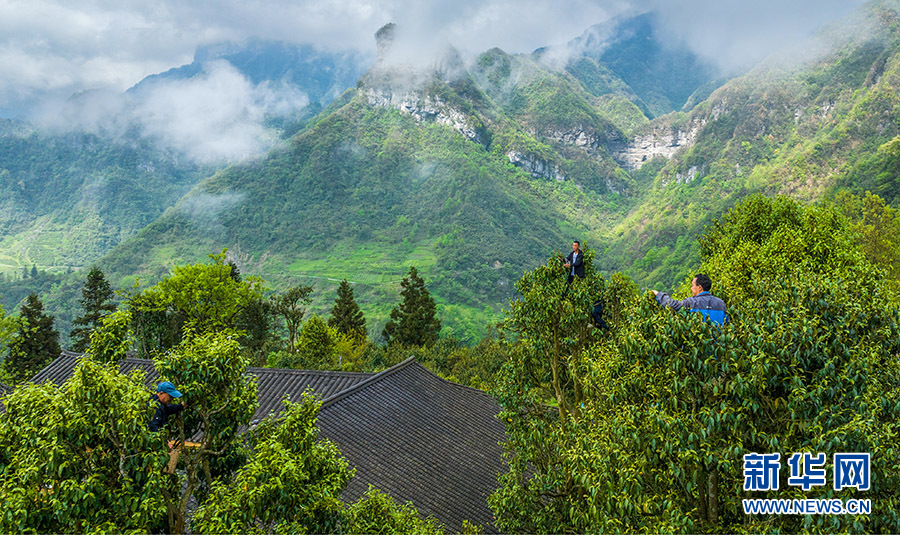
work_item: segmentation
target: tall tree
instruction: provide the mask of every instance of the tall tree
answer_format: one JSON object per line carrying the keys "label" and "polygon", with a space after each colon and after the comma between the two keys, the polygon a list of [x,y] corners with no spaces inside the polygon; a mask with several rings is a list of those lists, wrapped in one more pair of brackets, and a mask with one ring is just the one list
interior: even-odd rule
{"label": "tall tree", "polygon": [[58,341],[59,335],[54,326],[54,317],[44,314],[43,305],[37,294],[33,293],[27,297],[26,303],[21,308],[19,329],[10,347],[9,359],[5,365],[17,382],[26,379],[38,371],[59,355],[61,351]]}
{"label": "tall tree", "polygon": [[[829,461],[842,452],[870,453],[873,459],[896,458],[900,384],[900,298],[888,276],[865,259],[854,231],[837,210],[827,205],[807,207],[787,198],[749,197],[709,228],[700,241],[701,265],[689,273],[710,273],[714,293],[726,301],[733,321],[719,328],[703,320],[701,314],[684,314],[660,307],[649,291],[642,295],[620,274],[611,275],[602,296],[612,329],[598,333],[587,325],[587,308],[557,301],[562,285],[544,266],[524,275],[517,285],[522,295],[513,304],[508,326],[519,346],[505,364],[496,391],[506,429],[509,472],[499,477],[499,488],[490,499],[498,529],[504,533],[565,532],[898,532],[900,470],[895,463],[881,463],[865,495],[874,506],[870,515],[746,515],[742,509],[742,498],[794,499],[807,496],[792,483],[746,492],[745,454],[780,454],[782,478],[789,467],[788,457],[797,452],[824,453]],[[837,486],[838,475],[829,468],[825,497],[841,500],[860,497],[859,488]],[[686,283],[677,293],[689,295]],[[565,383],[553,384],[562,372]]]}
{"label": "tall tree", "polygon": [[338,337],[336,331],[328,326],[326,322],[316,315],[310,318],[303,326],[298,337],[296,354],[300,363],[304,368],[321,369],[329,369],[334,365],[335,355],[335,344]]}
{"label": "tall tree", "polygon": [[[18,318],[11,316],[7,316],[1,304],[0,307],[0,355],[8,355],[9,345],[17,331]],[[9,385],[15,383],[14,377],[7,368],[5,363],[0,363],[0,383],[6,383]]]}
{"label": "tall tree", "polygon": [[0,533],[30,532],[44,533],[157,532],[167,531],[165,523],[165,503],[160,487],[179,484],[167,479],[162,470],[168,457],[166,442],[148,429],[148,393],[140,378],[121,374],[115,369],[86,358],[80,359],[71,378],[60,387],[50,382],[22,385],[3,400],[6,411],[0,414],[0,464],[3,468],[0,486],[4,514],[0,516]]}
{"label": "tall tree", "polygon": [[242,446],[238,430],[249,423],[258,405],[256,381],[245,373],[250,361],[242,354],[235,332],[227,330],[209,332],[195,335],[187,330],[181,344],[154,361],[160,376],[173,382],[182,393],[189,406],[167,430],[169,440],[174,438],[178,444],[184,445],[201,431],[201,436],[194,447],[183,446],[179,463],[185,470],[177,484],[161,488],[166,504],[170,533],[184,533],[188,515],[187,511],[193,497],[202,502],[213,486],[214,480],[230,475],[232,464],[228,461],[242,455]]}
{"label": "tall tree", "polygon": [[260,423],[251,436],[253,447],[248,462],[238,469],[232,478],[223,478],[214,484],[211,495],[198,510],[191,523],[193,533],[232,533],[243,532],[276,533],[318,533],[339,532],[346,513],[339,496],[353,473],[335,445],[326,439],[320,439],[316,421],[321,402],[305,393],[299,403],[285,402],[286,408],[278,417],[269,416]]}
{"label": "tall tree", "polygon": [[275,314],[270,300],[261,297],[249,301],[236,320],[236,328],[244,333],[241,339],[241,345],[254,364],[260,366],[264,366],[268,354],[271,349],[278,349],[270,346],[275,345],[275,333],[273,332],[276,322]]}
{"label": "tall tree", "polygon": [[0,304],[0,352],[4,352],[16,331],[16,321],[14,317],[6,315],[5,311]]}
{"label": "tall tree", "polygon": [[263,280],[252,276],[236,281],[231,267],[225,262],[226,250],[219,254],[209,255],[213,262],[209,264],[194,264],[174,267],[172,275],[164,279],[154,286],[128,300],[132,313],[138,352],[142,355],[151,355],[172,348],[182,340],[184,331],[192,330],[195,334],[236,329],[239,318],[245,309],[261,297],[263,289]]}
{"label": "tall tree", "polygon": [[83,352],[89,347],[91,333],[99,324],[101,317],[117,308],[111,301],[113,292],[102,270],[95,266],[90,269],[82,291],[82,297],[80,301],[84,313],[73,321],[74,325],[82,326],[73,329],[70,333],[72,351]]}
{"label": "tall tree", "polygon": [[393,309],[390,315],[390,319],[381,333],[388,344],[398,344],[406,346],[421,346],[432,347],[438,339],[441,324],[436,315],[436,307],[434,301],[425,287],[424,280],[419,276],[415,267],[411,266],[408,274],[401,283],[401,303]]}
{"label": "tall tree", "polygon": [[331,310],[331,316],[328,321],[329,326],[335,328],[339,333],[358,336],[365,336],[366,330],[366,321],[363,314],[355,300],[352,288],[346,279],[340,283],[338,290],[338,295]]}
{"label": "tall tree", "polygon": [[305,286],[299,285],[290,288],[283,294],[272,297],[272,306],[275,313],[283,317],[287,328],[288,334],[289,351],[294,352],[298,333],[304,316],[306,312],[306,307],[312,300],[310,295],[313,290],[311,286]]}

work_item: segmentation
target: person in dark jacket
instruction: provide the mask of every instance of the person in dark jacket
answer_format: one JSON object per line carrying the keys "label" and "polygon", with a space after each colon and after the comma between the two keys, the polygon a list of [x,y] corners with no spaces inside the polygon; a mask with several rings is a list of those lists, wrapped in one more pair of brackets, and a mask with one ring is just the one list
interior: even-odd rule
{"label": "person in dark jacket", "polygon": [[702,314],[704,319],[719,327],[728,321],[725,303],[721,299],[710,294],[711,280],[706,274],[698,274],[693,278],[691,288],[692,296],[680,301],[674,300],[664,293],[652,290],[659,304],[677,310],[685,309],[691,312],[698,312]]}
{"label": "person in dark jacket", "polygon": [[158,384],[157,389],[157,393],[150,397],[150,401],[155,403],[155,407],[156,411],[149,424],[150,431],[156,432],[165,427],[168,422],[169,417],[178,413],[185,408],[185,404],[172,404],[173,399],[181,398],[182,394],[176,389],[173,383],[166,381]]}
{"label": "person in dark jacket", "polygon": [[580,241],[574,241],[572,246],[573,250],[566,258],[563,266],[568,272],[568,276],[565,289],[562,298],[567,295],[570,286],[576,276],[582,279],[585,277],[585,269],[583,263],[584,255],[582,251],[580,251]]}
{"label": "person in dark jacket", "polygon": [[571,283],[575,276],[583,279],[585,276],[585,269],[583,264],[584,254],[580,250],[580,241],[574,241],[572,247],[573,251],[566,257],[564,266],[568,271],[567,285]]}

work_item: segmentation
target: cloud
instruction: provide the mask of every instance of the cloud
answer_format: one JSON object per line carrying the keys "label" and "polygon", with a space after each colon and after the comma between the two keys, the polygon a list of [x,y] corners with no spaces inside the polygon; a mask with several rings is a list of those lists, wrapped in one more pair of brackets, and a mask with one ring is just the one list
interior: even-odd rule
{"label": "cloud", "polygon": [[662,0],[649,0],[643,7],[657,11],[662,22],[660,36],[666,42],[682,42],[695,52],[716,64],[726,72],[747,69],[771,54],[798,45],[823,26],[846,15],[866,0],[681,0],[677,2]]}
{"label": "cloud", "polygon": [[187,216],[194,225],[209,232],[220,232],[224,227],[219,216],[224,212],[244,202],[247,194],[235,192],[229,192],[214,194],[204,192],[189,195],[177,204],[175,209]]}
{"label": "cloud", "polygon": [[409,49],[427,55],[442,49],[448,43],[465,52],[477,53],[496,46],[510,52],[528,52],[543,46],[564,44],[591,26],[618,15],[655,9],[660,13],[665,41],[684,44],[726,69],[747,66],[780,48],[797,42],[823,24],[849,12],[864,0],[598,0],[465,0],[422,2],[418,0],[263,0],[256,2],[233,0],[158,1],[132,0],[7,0],[0,3],[0,113],[25,106],[39,96],[66,96],[85,90],[123,91],[148,75],[190,62],[193,53],[198,46],[253,37],[316,45],[329,50],[374,52],[373,33],[386,22],[396,22],[415,44]]}
{"label": "cloud", "polygon": [[580,33],[587,24],[608,18],[611,9],[591,0],[523,0],[440,2],[421,2],[414,0],[266,0],[260,3],[228,0],[180,2],[169,0],[150,2],[131,0],[87,0],[73,4],[64,0],[8,0],[0,5],[0,109],[27,96],[78,92],[87,89],[109,89],[122,91],[149,75],[189,62],[196,47],[224,41],[240,41],[252,37],[316,45],[332,51],[349,50],[374,53],[374,32],[388,21],[398,22],[424,43],[449,41],[461,49],[479,51],[495,46],[523,52]]}
{"label": "cloud", "polygon": [[181,149],[195,161],[212,163],[245,159],[266,151],[275,141],[274,134],[263,125],[266,115],[285,116],[302,109],[309,103],[308,98],[294,87],[266,82],[255,86],[226,61],[217,61],[205,65],[203,76],[161,84],[151,88],[134,111],[133,120],[141,126],[144,134],[173,150]]}
{"label": "cloud", "polygon": [[301,110],[309,103],[307,96],[289,84],[266,82],[255,85],[228,63],[222,60],[206,63],[201,74],[190,79],[165,81],[153,84],[138,96],[110,91],[87,92],[61,103],[55,102],[43,107],[36,118],[37,123],[47,129],[59,131],[84,131],[115,137],[137,135],[150,140],[166,151],[182,154],[199,163],[218,163],[240,161],[266,152],[277,140],[276,133],[264,125],[269,116],[288,116]]}

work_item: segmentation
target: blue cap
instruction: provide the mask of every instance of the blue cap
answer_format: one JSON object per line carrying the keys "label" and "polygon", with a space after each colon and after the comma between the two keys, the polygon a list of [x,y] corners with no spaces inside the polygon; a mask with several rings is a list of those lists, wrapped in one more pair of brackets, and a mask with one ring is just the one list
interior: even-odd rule
{"label": "blue cap", "polygon": [[182,395],[175,387],[173,383],[166,381],[158,384],[156,392],[163,392],[168,394],[174,398],[180,398]]}

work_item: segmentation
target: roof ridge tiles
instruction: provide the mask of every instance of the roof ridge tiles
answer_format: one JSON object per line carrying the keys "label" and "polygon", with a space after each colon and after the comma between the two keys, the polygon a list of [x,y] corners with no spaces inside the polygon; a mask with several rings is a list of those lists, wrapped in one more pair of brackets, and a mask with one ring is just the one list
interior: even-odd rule
{"label": "roof ridge tiles", "polygon": [[[278,373],[295,374],[340,377],[348,377],[371,376],[375,374],[368,372],[352,372],[329,370],[317,370],[286,368],[254,367],[246,367],[246,372],[257,374],[257,372],[266,373]],[[118,361],[119,364],[123,363],[144,364],[144,363],[156,365],[154,359],[146,359],[134,357],[126,357]],[[61,352],[66,356],[80,358],[85,354],[68,351]]]}
{"label": "roof ridge tiles", "polygon": [[441,376],[433,372],[426,367],[416,361],[415,363],[417,365],[437,378],[451,386],[473,392],[493,399],[493,396],[486,392],[480,389],[452,381]]}
{"label": "roof ridge tiles", "polygon": [[247,367],[247,372],[256,373],[256,372],[271,373],[286,373],[293,374],[314,375],[338,377],[345,377],[372,376],[375,374],[368,372],[352,372],[325,370],[312,370],[306,369],[284,368],[254,367]]}
{"label": "roof ridge tiles", "polygon": [[335,403],[340,400],[345,398],[360,390],[385,378],[407,367],[411,364],[418,364],[414,356],[410,356],[405,360],[358,383],[323,400],[321,405],[320,410]]}

